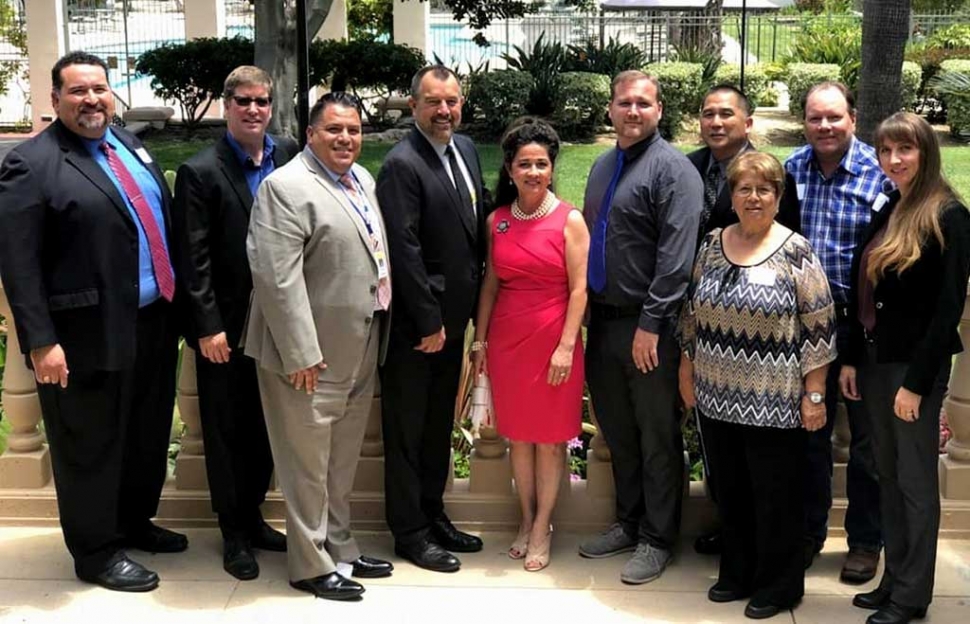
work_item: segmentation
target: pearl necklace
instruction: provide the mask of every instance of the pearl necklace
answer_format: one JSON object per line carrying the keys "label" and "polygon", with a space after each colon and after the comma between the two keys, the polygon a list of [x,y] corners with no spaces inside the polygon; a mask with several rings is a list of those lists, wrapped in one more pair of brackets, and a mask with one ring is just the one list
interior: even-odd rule
{"label": "pearl necklace", "polygon": [[549,213],[557,204],[558,200],[552,192],[547,192],[545,197],[539,207],[531,213],[523,213],[519,207],[518,199],[513,200],[511,207],[511,212],[515,219],[522,221],[529,221],[541,219]]}

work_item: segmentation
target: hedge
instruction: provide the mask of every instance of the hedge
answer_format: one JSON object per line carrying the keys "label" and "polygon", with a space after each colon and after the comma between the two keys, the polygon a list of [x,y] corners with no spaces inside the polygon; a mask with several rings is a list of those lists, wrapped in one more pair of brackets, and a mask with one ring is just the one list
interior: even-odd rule
{"label": "hedge", "polygon": [[656,77],[661,86],[661,98],[663,105],[663,113],[659,126],[662,136],[668,140],[674,139],[679,132],[681,118],[685,112],[694,112],[699,106],[691,107],[692,103],[699,102],[703,95],[703,64],[693,63],[671,62],[651,64],[644,67],[644,71]]}
{"label": "hedge", "polygon": [[610,79],[607,75],[585,72],[566,72],[561,75],[560,84],[555,102],[555,108],[552,119],[561,138],[565,140],[586,139],[593,137],[604,118],[610,100]]}
{"label": "hedge", "polygon": [[918,103],[919,89],[922,78],[922,67],[917,63],[909,61],[905,61],[902,66],[901,87],[901,105],[905,110],[914,111]]}
{"label": "hedge", "polygon": [[533,77],[527,72],[516,70],[499,70],[475,75],[470,81],[469,98],[473,100],[475,109],[481,113],[486,130],[493,137],[499,137],[511,121],[527,113],[526,108],[534,83]]}
{"label": "hedge", "polygon": [[[753,108],[764,105],[768,95],[769,79],[764,67],[760,65],[745,66],[745,93]],[[714,84],[728,84],[740,86],[740,65],[724,64],[717,69],[714,75]]]}
{"label": "hedge", "polygon": [[802,100],[813,85],[826,81],[838,81],[840,77],[840,69],[838,65],[830,64],[791,63],[788,69],[788,86],[790,99],[789,106],[789,112],[799,120],[803,118]]}
{"label": "hedge", "polygon": [[[950,126],[951,135],[957,138],[963,138],[970,133],[970,94],[960,96],[946,95],[944,99],[947,109],[947,119]],[[940,74],[952,72],[970,76],[970,60],[952,59],[940,63]]]}

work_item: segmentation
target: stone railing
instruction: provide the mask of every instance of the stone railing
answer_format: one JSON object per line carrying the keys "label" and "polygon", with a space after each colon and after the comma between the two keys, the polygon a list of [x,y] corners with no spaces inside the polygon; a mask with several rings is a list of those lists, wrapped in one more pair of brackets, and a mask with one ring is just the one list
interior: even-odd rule
{"label": "stone railing", "polygon": [[[12,427],[6,452],[0,458],[0,523],[56,522],[57,508],[51,481],[50,457],[40,426],[41,415],[33,378],[21,356],[7,301],[0,285],[0,314],[9,320],[6,370],[3,380],[2,404]],[[464,526],[482,529],[513,529],[518,523],[519,506],[513,489],[507,442],[492,430],[485,430],[475,442],[469,459],[470,477],[449,480],[446,501],[450,517]],[[184,428],[174,473],[163,493],[159,516],[175,524],[214,524],[208,494],[196,382],[195,353],[187,347],[183,350],[177,405]],[[946,406],[953,437],[940,461],[941,489],[944,499],[943,530],[953,536],[970,536],[970,355],[959,355],[951,380],[951,391]],[[588,454],[587,480],[571,481],[565,476],[554,520],[560,528],[585,530],[604,526],[613,519],[613,484],[609,451],[600,434],[593,437]],[[356,527],[367,529],[384,529],[383,488],[383,446],[380,421],[380,396],[375,396],[355,480],[352,513]],[[695,535],[714,525],[716,515],[712,504],[706,499],[703,482],[686,483],[682,532]],[[844,462],[847,458],[849,432],[842,413],[834,434],[836,476],[832,490],[836,498],[830,525],[836,533],[841,526],[844,507]],[[280,520],[285,516],[281,497],[274,486],[263,509],[267,519]],[[964,312],[960,330],[966,344],[970,344],[970,305]]]}

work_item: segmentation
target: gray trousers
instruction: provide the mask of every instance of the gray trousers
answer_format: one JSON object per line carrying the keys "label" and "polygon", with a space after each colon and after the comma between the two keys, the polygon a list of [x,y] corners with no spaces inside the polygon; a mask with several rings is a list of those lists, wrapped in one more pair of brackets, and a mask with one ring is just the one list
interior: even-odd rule
{"label": "gray trousers", "polygon": [[893,409],[895,396],[905,377],[908,364],[875,364],[874,344],[868,350],[867,364],[859,368],[859,389],[872,429],[874,455],[879,479],[886,567],[879,587],[891,590],[891,600],[900,605],[919,608],[927,606],[932,600],[940,514],[940,498],[938,472],[939,450],[939,416],[950,372],[949,358],[940,366],[940,373],[931,392],[922,397],[918,419],[914,422],[903,421],[895,416]]}
{"label": "gray trousers", "polygon": [[370,335],[357,370],[346,382],[335,383],[319,380],[315,393],[309,396],[302,390],[295,390],[286,377],[258,368],[259,388],[278,480],[285,499],[287,514],[286,520],[288,572],[291,581],[305,580],[336,571],[336,562],[352,562],[360,556],[359,548],[350,531],[350,498],[361,446],[373,400],[380,338],[379,323],[373,323]]}

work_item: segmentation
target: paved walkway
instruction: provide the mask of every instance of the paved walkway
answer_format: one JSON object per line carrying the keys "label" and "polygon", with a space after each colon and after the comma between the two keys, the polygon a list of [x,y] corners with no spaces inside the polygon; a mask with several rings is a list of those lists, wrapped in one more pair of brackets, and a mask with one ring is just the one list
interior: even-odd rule
{"label": "paved walkway", "polygon": [[[390,579],[366,581],[367,592],[360,603],[352,604],[318,600],[288,587],[283,553],[259,553],[262,574],[256,581],[237,582],[222,571],[220,534],[214,529],[189,529],[190,550],[181,555],[150,555],[135,552],[134,557],[158,571],[163,580],[159,589],[149,594],[118,594],[76,581],[58,530],[47,528],[0,528],[0,623],[75,622],[127,622],[145,624],[157,622],[245,624],[263,622],[294,624],[382,623],[513,624],[607,624],[633,622],[678,623],[751,623],[742,616],[744,603],[714,604],[706,600],[706,591],[716,577],[716,558],[696,556],[684,540],[678,558],[659,581],[636,587],[622,585],[618,578],[624,559],[584,560],[575,555],[581,535],[556,533],[551,567],[541,573],[529,573],[503,553],[513,535],[485,533],[485,551],[461,556],[465,567],[456,574],[431,573],[394,559],[388,533],[358,534],[365,553],[394,560],[398,568]],[[808,574],[805,599],[797,609],[770,620],[776,624],[862,624],[868,613],[850,606],[851,595],[861,589],[837,582],[845,543],[833,537]],[[953,624],[970,622],[970,541],[946,540],[940,542],[935,597],[926,622]]]}

